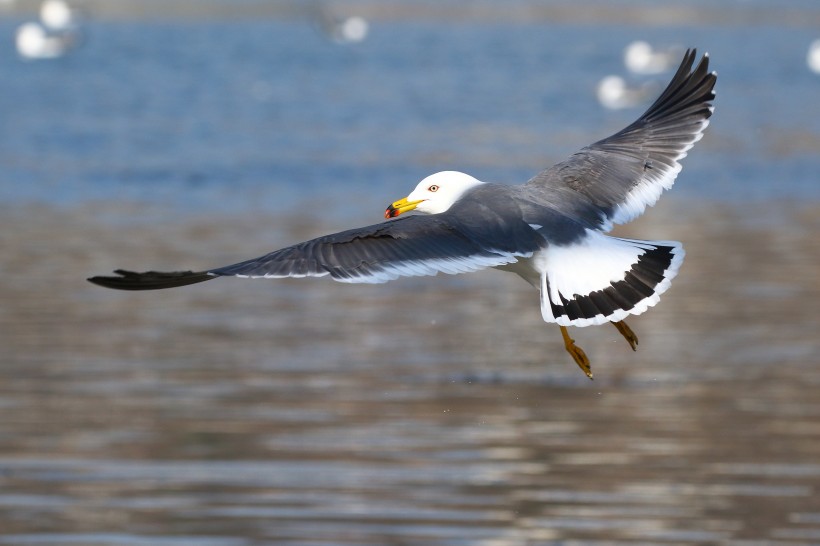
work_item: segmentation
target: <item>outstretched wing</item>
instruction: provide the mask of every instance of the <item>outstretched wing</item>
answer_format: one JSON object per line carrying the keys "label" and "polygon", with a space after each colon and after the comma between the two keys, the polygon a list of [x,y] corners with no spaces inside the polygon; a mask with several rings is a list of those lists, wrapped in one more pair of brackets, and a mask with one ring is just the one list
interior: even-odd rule
{"label": "outstretched wing", "polygon": [[709,72],[709,54],[702,57],[696,68],[692,70],[697,50],[691,49],[686,52],[680,66],[667,87],[660,96],[638,120],[619,132],[582,149],[567,160],[541,172],[524,185],[531,198],[542,203],[560,203],[564,213],[572,214],[592,227],[609,231],[613,223],[619,224],[631,221],[656,202],[664,190],[670,188],[682,167],[679,162],[702,136],[713,110],[711,103],[715,96],[713,89],[716,81],[716,72]]}
{"label": "outstretched wing", "polygon": [[200,272],[150,272],[139,273],[121,270],[115,271],[118,276],[98,276],[87,279],[93,283],[110,288],[125,290],[149,290],[194,284],[222,276],[282,278],[287,277],[316,277],[329,276],[336,281],[356,283],[382,283],[404,276],[434,275],[438,273],[457,274],[512,263],[522,256],[528,256],[545,244],[544,240],[520,218],[485,212],[483,225],[479,228],[470,224],[470,208],[480,204],[469,201],[447,213],[428,216],[410,216],[370,226],[328,235],[281,249],[263,256],[228,266]]}

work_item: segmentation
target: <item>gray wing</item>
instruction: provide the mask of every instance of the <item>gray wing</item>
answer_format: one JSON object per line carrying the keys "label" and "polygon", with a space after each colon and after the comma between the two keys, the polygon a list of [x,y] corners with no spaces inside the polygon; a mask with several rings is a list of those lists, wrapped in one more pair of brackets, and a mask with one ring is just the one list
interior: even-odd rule
{"label": "gray wing", "polygon": [[696,68],[692,70],[697,50],[691,49],[686,52],[680,66],[667,87],[660,96],[638,120],[619,132],[582,149],[567,160],[539,173],[524,186],[531,199],[542,204],[553,206],[595,228],[609,230],[612,224],[628,223],[657,201],[663,191],[670,188],[682,167],[679,162],[702,136],[713,110],[711,103],[715,96],[713,89],[716,81],[716,73],[709,71],[708,53],[702,57]]}
{"label": "gray wing", "polygon": [[356,283],[382,283],[404,276],[434,275],[440,272],[451,274],[470,272],[485,268],[513,263],[521,256],[528,256],[546,244],[543,238],[518,215],[511,215],[486,206],[478,200],[466,199],[445,213],[427,216],[409,216],[374,225],[324,236],[281,249],[251,260],[202,272],[150,272],[139,273],[121,270],[115,272],[119,276],[100,276],[87,279],[93,283],[110,288],[126,290],[146,290],[168,288],[201,282],[222,276],[282,278],[287,277],[316,277],[329,276],[336,281]]}

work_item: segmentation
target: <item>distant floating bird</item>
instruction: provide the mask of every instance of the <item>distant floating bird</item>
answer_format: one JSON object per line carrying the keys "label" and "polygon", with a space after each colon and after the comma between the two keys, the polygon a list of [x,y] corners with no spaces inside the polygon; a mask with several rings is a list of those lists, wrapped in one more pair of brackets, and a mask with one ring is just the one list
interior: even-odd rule
{"label": "distant floating bird", "polygon": [[41,4],[40,11],[40,20],[45,27],[54,32],[64,32],[74,30],[78,23],[76,14],[69,4],[62,0],[46,0]]}
{"label": "distant floating bird", "polygon": [[337,23],[333,29],[332,36],[334,40],[340,43],[357,43],[365,40],[369,32],[369,23],[364,17],[358,16],[351,16],[344,19]]}
{"label": "distant floating bird", "polygon": [[65,36],[57,34],[50,34],[44,26],[36,22],[23,23],[17,30],[16,35],[16,47],[19,55],[26,59],[54,59],[62,56],[73,47],[73,41]]}
{"label": "distant floating bird", "polygon": [[815,73],[820,74],[820,38],[812,42],[809,47],[806,60],[808,68]]}
{"label": "distant floating bird", "polygon": [[634,74],[647,75],[659,74],[671,70],[675,65],[682,52],[679,48],[670,48],[662,51],[656,50],[646,41],[634,41],[627,46],[624,51],[624,63],[627,69]]}
{"label": "distant floating bird", "polygon": [[643,104],[651,98],[657,91],[658,86],[654,82],[650,82],[637,86],[629,86],[624,78],[616,75],[610,75],[603,78],[599,83],[597,87],[596,93],[599,103],[606,108],[615,110],[635,107]]}
{"label": "distant floating bird", "polygon": [[[640,314],[656,304],[677,274],[685,254],[679,242],[626,239],[606,235],[613,225],[632,221],[671,187],[682,167],[679,162],[702,136],[713,110],[715,72],[709,72],[709,55],[704,55],[693,71],[696,52],[689,49],[667,88],[640,118],[622,131],[586,147],[563,162],[541,172],[521,186],[484,183],[464,173],[447,171],[424,178],[407,197],[391,203],[384,216],[391,219],[413,210],[421,213],[313,239],[232,265],[196,272],[136,272],[117,270],[115,275],[88,278],[91,283],[120,290],[150,290],[183,286],[226,276],[249,278],[324,277],[350,283],[383,283],[399,277],[466,273],[491,267],[515,273],[539,290],[542,319],[559,325],[566,350],[588,377],[592,377],[590,360],[569,335],[567,328],[613,323],[634,351],[639,339],[623,320],[628,316]],[[396,294],[397,305],[413,293]]]}
{"label": "distant floating bird", "polygon": [[349,44],[362,42],[367,38],[370,28],[369,23],[366,18],[358,15],[344,16],[335,13],[332,8],[322,2],[312,5],[308,13],[321,30],[323,34],[335,42],[341,44]]}
{"label": "distant floating bird", "polygon": [[40,7],[40,22],[31,22],[25,23],[18,28],[16,35],[16,43],[18,54],[25,59],[52,59],[62,57],[79,43],[79,30],[75,13],[69,5],[62,0],[46,0]]}

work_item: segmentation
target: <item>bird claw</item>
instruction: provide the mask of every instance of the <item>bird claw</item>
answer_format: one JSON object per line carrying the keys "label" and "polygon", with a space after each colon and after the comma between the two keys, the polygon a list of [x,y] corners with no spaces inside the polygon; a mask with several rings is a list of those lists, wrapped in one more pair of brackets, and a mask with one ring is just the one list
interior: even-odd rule
{"label": "bird claw", "polygon": [[575,344],[574,340],[570,337],[566,328],[560,325],[561,332],[564,340],[566,350],[589,379],[593,379],[593,375],[591,369],[591,364],[589,359],[583,350]]}
{"label": "bird claw", "polygon": [[637,346],[639,342],[637,336],[627,324],[623,321],[616,322],[611,322],[626,340],[629,344],[633,351],[637,351]]}

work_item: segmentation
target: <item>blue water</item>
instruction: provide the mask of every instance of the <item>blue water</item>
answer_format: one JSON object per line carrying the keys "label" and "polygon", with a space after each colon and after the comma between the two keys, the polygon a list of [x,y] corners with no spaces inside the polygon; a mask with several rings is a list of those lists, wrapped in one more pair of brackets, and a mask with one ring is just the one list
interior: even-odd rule
{"label": "blue water", "polygon": [[584,145],[618,129],[640,114],[640,108],[611,112],[599,107],[593,91],[598,80],[609,73],[626,74],[620,57],[624,46],[638,37],[659,44],[693,45],[709,51],[719,75],[715,116],[705,139],[692,151],[674,192],[675,196],[713,201],[788,199],[799,201],[820,199],[816,173],[820,172],[820,76],[805,68],[806,47],[819,32],[810,28],[719,26],[699,28],[496,23],[374,22],[367,41],[346,47],[333,43],[307,20],[284,21],[86,22],[84,46],[58,61],[25,62],[11,48],[17,20],[0,20],[0,138],[0,198],[4,203],[35,202],[66,206],[99,200],[148,201],[180,212],[260,209],[276,211],[311,202],[322,208],[379,214],[385,204],[406,193],[420,178],[439,169],[461,169],[485,180],[518,183]]}

